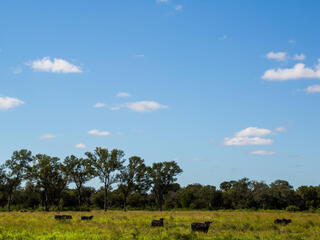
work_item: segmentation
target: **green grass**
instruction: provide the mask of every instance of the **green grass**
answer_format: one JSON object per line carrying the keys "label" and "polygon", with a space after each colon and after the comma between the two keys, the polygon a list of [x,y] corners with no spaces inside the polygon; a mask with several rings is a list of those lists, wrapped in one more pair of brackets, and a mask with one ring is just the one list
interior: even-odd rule
{"label": "green grass", "polygon": [[[178,211],[162,212],[132,211],[128,212],[116,211],[110,211],[106,213],[102,211],[94,211],[89,213],[71,212],[65,212],[62,214],[69,214],[73,216],[73,220],[59,221],[54,219],[55,212],[46,213],[42,212],[27,213],[13,212],[4,212],[0,213],[0,238],[5,240],[16,239],[26,240],[31,239],[50,239],[55,240],[66,239],[70,240],[87,239],[123,239],[132,240],[136,239],[151,240],[179,239],[183,240],[194,239],[241,240],[266,239],[287,240],[320,239],[320,215],[313,213],[260,212],[233,212],[211,211]],[[190,223],[195,222],[203,222],[207,220],[214,221],[210,228],[208,234],[199,233],[195,234],[191,233]],[[151,220],[160,218],[165,217],[165,228],[150,228]],[[274,219],[284,217],[291,218],[293,222],[287,226],[278,226],[273,223]],[[80,215],[94,215],[93,221],[80,221]]]}

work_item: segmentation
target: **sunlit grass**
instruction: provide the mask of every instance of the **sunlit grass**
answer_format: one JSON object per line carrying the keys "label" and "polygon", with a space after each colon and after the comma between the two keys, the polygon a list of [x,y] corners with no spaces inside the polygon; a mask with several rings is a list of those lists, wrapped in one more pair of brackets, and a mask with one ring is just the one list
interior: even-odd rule
{"label": "sunlit grass", "polygon": [[[209,239],[232,240],[270,239],[289,240],[320,239],[320,214],[304,213],[268,212],[235,212],[205,211],[177,211],[163,212],[131,211],[127,212],[117,211],[110,211],[106,213],[102,211],[93,211],[88,213],[72,212],[66,212],[62,213],[74,216],[72,220],[59,221],[54,219],[55,212],[28,212],[24,213],[16,212],[4,212],[0,213],[0,239],[53,239],[57,240],[64,239],[93,239],[97,240],[104,239],[142,239],[146,240],[171,239]],[[195,222],[203,222],[209,220],[213,222],[207,235],[199,233],[195,234],[191,233],[190,223]],[[293,222],[286,227],[273,224],[274,218],[283,218],[291,218]],[[161,217],[165,218],[165,228],[151,228],[151,219],[158,219]],[[81,215],[94,215],[93,221],[80,221]]]}

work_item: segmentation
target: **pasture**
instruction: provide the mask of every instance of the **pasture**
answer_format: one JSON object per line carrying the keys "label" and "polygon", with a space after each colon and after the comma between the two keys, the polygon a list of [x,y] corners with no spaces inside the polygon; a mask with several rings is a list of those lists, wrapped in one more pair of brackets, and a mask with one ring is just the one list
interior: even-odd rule
{"label": "pasture", "polygon": [[[183,240],[194,239],[244,240],[258,239],[287,240],[320,239],[320,215],[315,213],[260,212],[233,212],[211,211],[170,211],[164,212],[132,211],[127,212],[117,211],[109,211],[105,213],[102,211],[94,211],[90,212],[64,212],[63,214],[73,215],[73,220],[55,220],[55,212],[0,212],[0,239],[10,240],[11,239],[19,239],[23,240],[34,239],[70,240],[89,239],[99,240],[102,239],[112,239],[131,240],[135,239],[152,240],[179,239]],[[204,222],[206,221],[212,221],[208,234],[200,233],[192,233],[190,225],[193,222]],[[291,218],[293,222],[286,226],[283,226],[274,224],[275,218]],[[164,217],[164,227],[151,227],[151,220]],[[93,215],[93,219],[89,221],[81,221],[81,216],[88,216]]]}

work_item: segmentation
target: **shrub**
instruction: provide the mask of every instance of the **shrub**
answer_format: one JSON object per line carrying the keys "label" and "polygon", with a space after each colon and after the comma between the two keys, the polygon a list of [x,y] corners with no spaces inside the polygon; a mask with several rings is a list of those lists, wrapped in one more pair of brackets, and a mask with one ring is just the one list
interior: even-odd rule
{"label": "shrub", "polygon": [[299,207],[294,205],[291,205],[287,207],[286,210],[286,211],[291,212],[295,212],[300,210],[300,208]]}

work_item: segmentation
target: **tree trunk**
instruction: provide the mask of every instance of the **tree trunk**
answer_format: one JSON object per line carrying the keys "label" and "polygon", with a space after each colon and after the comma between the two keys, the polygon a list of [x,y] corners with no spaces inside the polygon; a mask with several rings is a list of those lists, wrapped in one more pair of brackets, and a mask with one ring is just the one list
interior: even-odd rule
{"label": "tree trunk", "polygon": [[79,209],[81,212],[81,188],[78,188],[78,201]]}
{"label": "tree trunk", "polygon": [[107,185],[105,182],[104,189],[104,210],[106,213],[107,209],[107,204],[108,196],[107,189]]}
{"label": "tree trunk", "polygon": [[10,213],[11,208],[11,204],[12,194],[9,194],[8,201],[8,210]]}
{"label": "tree trunk", "polygon": [[164,197],[160,194],[159,196],[158,203],[159,210],[162,212],[163,198]]}
{"label": "tree trunk", "polygon": [[124,198],[123,209],[126,213],[127,210],[126,204],[127,202],[127,195],[124,195]]}

